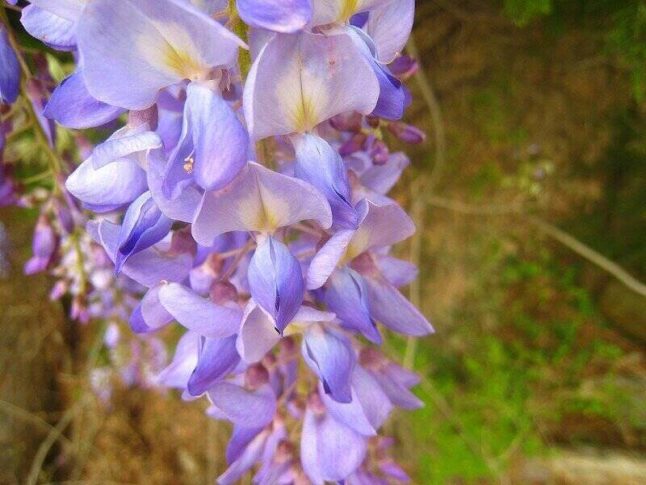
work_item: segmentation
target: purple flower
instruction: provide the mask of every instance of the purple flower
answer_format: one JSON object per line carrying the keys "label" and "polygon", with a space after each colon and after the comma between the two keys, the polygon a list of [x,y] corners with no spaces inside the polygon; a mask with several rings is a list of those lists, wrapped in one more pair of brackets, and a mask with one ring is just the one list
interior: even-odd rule
{"label": "purple flower", "polygon": [[172,226],[172,220],[163,215],[151,197],[148,191],[133,202],[126,211],[119,235],[119,243],[116,255],[115,268],[118,273],[127,260],[132,256],[148,248],[161,241],[169,232]]}
{"label": "purple flower", "polygon": [[24,269],[25,274],[29,275],[44,271],[50,267],[56,257],[59,241],[54,229],[46,216],[41,214],[36,225],[32,246],[33,256],[26,263]]}
{"label": "purple flower", "polygon": [[250,262],[247,276],[252,298],[273,318],[277,332],[281,334],[296,314],[303,300],[305,286],[299,262],[290,252],[287,246],[269,236],[257,248]]}
{"label": "purple flower", "polygon": [[8,34],[4,26],[0,26],[0,104],[11,104],[16,101],[19,94],[20,80],[20,66],[15,52],[10,44]]}
{"label": "purple flower", "polygon": [[[233,484],[255,466],[253,483],[386,483],[409,480],[405,473],[387,454],[388,442],[378,434],[395,406],[414,410],[422,404],[411,391],[419,378],[379,353],[380,324],[401,334],[419,336],[433,332],[430,323],[398,290],[417,276],[415,266],[392,256],[391,247],[414,234],[414,222],[388,194],[410,161],[402,152],[391,152],[385,130],[407,144],[423,142],[422,132],[399,121],[411,98],[403,82],[415,69],[415,61],[399,55],[412,29],[414,0],[237,0],[234,7],[221,0],[34,0],[23,11],[21,22],[27,31],[51,47],[72,52],[76,70],[51,93],[50,79],[34,57],[34,78],[24,85],[39,122],[53,147],[55,121],[71,129],[99,128],[91,138],[114,126],[113,134],[93,145],[82,133],[74,138],[84,159],[65,180],[65,191],[25,198],[30,203],[43,203],[34,238],[34,256],[25,267],[28,272],[49,269],[58,279],[52,297],[71,296],[73,316],[84,322],[98,317],[111,323],[105,337],[111,366],[93,373],[97,393],[108,399],[115,375],[128,385],[177,388],[187,402],[202,397],[208,400],[207,416],[231,422],[234,428],[226,453],[228,468],[218,479],[219,484]],[[0,61],[12,68],[0,73],[0,98],[4,104],[18,97],[17,59],[3,30],[0,34]],[[249,25],[250,67],[245,44],[227,28],[235,18]],[[14,185],[3,169],[0,178],[0,202],[14,199]],[[181,332],[172,361],[166,365],[165,337]],[[20,118],[2,124],[2,142],[6,131]],[[127,319],[131,333],[115,325]],[[68,192],[88,211],[81,212]]]}

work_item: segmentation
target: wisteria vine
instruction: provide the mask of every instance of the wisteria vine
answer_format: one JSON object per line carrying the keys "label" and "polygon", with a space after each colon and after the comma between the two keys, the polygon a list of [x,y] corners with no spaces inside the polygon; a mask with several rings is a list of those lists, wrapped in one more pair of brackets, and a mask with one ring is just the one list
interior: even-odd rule
{"label": "wisteria vine", "polygon": [[[42,148],[51,155],[47,173],[53,183],[44,186],[16,177],[6,156],[0,166],[0,204],[40,207],[27,274],[48,270],[58,278],[51,297],[71,296],[74,319],[126,320],[138,338],[130,340],[129,360],[118,364],[125,382],[181,389],[186,401],[204,396],[210,402],[209,416],[233,422],[233,433],[225,454],[229,466],[217,483],[234,483],[255,466],[254,484],[313,483],[383,484],[409,481],[407,475],[387,454],[391,441],[377,433],[395,406],[412,410],[422,404],[411,391],[418,377],[381,354],[382,327],[412,337],[433,332],[428,320],[397,290],[416,277],[416,267],[389,254],[392,246],[414,234],[414,222],[388,194],[410,161],[403,152],[390,153],[386,133],[406,143],[422,143],[423,132],[400,121],[411,95],[402,82],[417,69],[414,60],[401,53],[413,25],[414,0],[166,0],[32,0],[26,7],[9,0],[26,31],[53,49],[73,53],[76,70],[56,86],[40,53],[21,53],[7,21],[0,28],[0,156],[7,140],[31,122]],[[69,128],[82,163],[74,167],[73,157],[56,151],[56,125]],[[184,331],[168,364],[160,330],[176,322]],[[106,140],[94,145],[82,129],[117,129]],[[116,323],[109,324],[104,343],[114,349],[124,337]],[[104,374],[95,373],[97,389],[105,395]]]}

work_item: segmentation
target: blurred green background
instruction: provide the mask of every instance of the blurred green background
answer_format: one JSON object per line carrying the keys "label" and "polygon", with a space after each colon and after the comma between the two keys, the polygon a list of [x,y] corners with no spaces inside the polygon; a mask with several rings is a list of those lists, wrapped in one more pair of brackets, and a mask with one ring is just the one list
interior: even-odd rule
{"label": "blurred green background", "polygon": [[[406,118],[428,132],[428,143],[408,150],[414,162],[395,192],[417,221],[418,235],[398,248],[402,255],[420,263],[420,279],[406,291],[432,320],[438,333],[416,343],[392,337],[387,351],[420,372],[424,379],[416,392],[428,404],[416,413],[397,412],[385,429],[396,437],[396,454],[417,484],[521,483],[646,484],[646,299],[601,268],[609,258],[642,282],[646,274],[646,2],[614,0],[420,0],[411,52],[417,52],[423,72],[408,82],[415,95]],[[41,482],[75,480],[90,483],[211,483],[223,466],[221,455],[228,428],[203,416],[201,406],[182,403],[174,396],[139,390],[118,390],[109,409],[93,402],[70,412],[87,385],[85,364],[96,328],[66,322],[63,309],[45,300],[51,281],[44,277],[21,277],[21,266],[28,257],[34,213],[1,209],[0,219],[6,227],[4,278],[0,278],[0,369],[0,483],[22,483],[31,470]]]}

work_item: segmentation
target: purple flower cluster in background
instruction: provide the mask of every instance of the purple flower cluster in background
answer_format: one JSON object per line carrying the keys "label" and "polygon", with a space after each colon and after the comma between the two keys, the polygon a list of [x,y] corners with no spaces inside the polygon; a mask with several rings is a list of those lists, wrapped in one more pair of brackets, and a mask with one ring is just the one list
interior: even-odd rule
{"label": "purple flower cluster in background", "polygon": [[[411,31],[415,0],[240,0],[230,5],[218,0],[33,0],[21,11],[23,28],[53,49],[73,52],[76,68],[49,96],[45,82],[27,81],[25,90],[47,143],[56,143],[51,119],[70,129],[118,126],[108,139],[92,147],[79,131],[74,136],[85,161],[43,198],[27,273],[50,270],[58,279],[52,296],[72,295],[72,315],[78,319],[128,320],[132,331],[144,337],[130,341],[126,360],[117,349],[124,336],[115,323],[109,325],[105,338],[126,383],[181,389],[186,401],[204,396],[210,402],[209,416],[233,422],[233,434],[225,455],[230,466],[217,480],[222,484],[234,483],[255,465],[254,484],[313,483],[383,484],[408,481],[405,472],[387,455],[391,442],[377,433],[394,407],[413,409],[422,404],[410,391],[418,377],[379,353],[385,329],[413,337],[433,332],[428,320],[397,290],[416,277],[416,267],[391,255],[391,246],[412,236],[415,224],[388,194],[409,162],[403,152],[391,153],[383,138],[385,131],[406,143],[421,143],[425,135],[400,120],[411,96],[402,82],[417,69],[414,60],[400,54]],[[4,29],[0,31],[0,101],[11,105],[19,95],[20,65]],[[4,163],[0,168],[0,204],[37,205],[20,196],[15,180]],[[184,331],[167,367],[160,330],[176,322]],[[104,369],[93,374],[102,396],[107,398]],[[12,129],[0,123],[0,141]]]}

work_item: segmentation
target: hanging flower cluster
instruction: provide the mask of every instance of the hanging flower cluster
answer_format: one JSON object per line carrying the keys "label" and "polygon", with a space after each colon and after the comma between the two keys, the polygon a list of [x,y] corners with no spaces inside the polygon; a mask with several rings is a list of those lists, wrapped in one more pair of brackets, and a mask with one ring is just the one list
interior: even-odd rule
{"label": "hanging flower cluster", "polygon": [[[126,121],[105,141],[87,149],[87,157],[69,176],[52,199],[66,204],[46,204],[37,227],[28,273],[46,269],[67,239],[57,234],[72,233],[76,258],[84,254],[97,274],[89,285],[64,272],[80,260],[59,260],[59,294],[73,287],[78,295],[77,316],[92,309],[91,301],[100,301],[103,309],[123,305],[110,296],[115,290],[142,297],[126,308],[133,332],[151,336],[174,321],[185,329],[171,363],[154,378],[157,385],[181,389],[186,400],[204,396],[210,401],[209,416],[233,422],[233,434],[225,456],[230,466],[218,479],[221,484],[234,483],[256,464],[255,484],[343,482],[356,485],[406,482],[406,474],[388,456],[389,441],[377,433],[394,406],[410,409],[422,404],[410,391],[418,377],[381,355],[382,327],[412,337],[433,332],[426,318],[397,290],[416,277],[416,267],[389,254],[391,246],[413,235],[414,223],[388,194],[409,161],[403,153],[391,153],[383,140],[384,129],[406,143],[420,143],[424,137],[420,131],[399,121],[411,98],[402,81],[416,69],[414,61],[400,54],[413,26],[414,0],[241,0],[229,5],[218,0],[36,0],[22,10],[21,22],[29,33],[55,49],[74,52],[77,69],[48,96],[45,89],[31,95],[35,109],[54,144],[50,119],[70,129],[92,128]],[[0,30],[0,99],[8,105],[18,97],[18,59]],[[85,219],[75,202],[95,215],[87,224],[87,234],[104,249],[118,276],[105,276],[105,265],[92,256],[92,243],[72,229]],[[0,173],[0,201],[11,201],[15,194],[13,180],[4,168]],[[107,340],[116,342],[114,329]]]}

